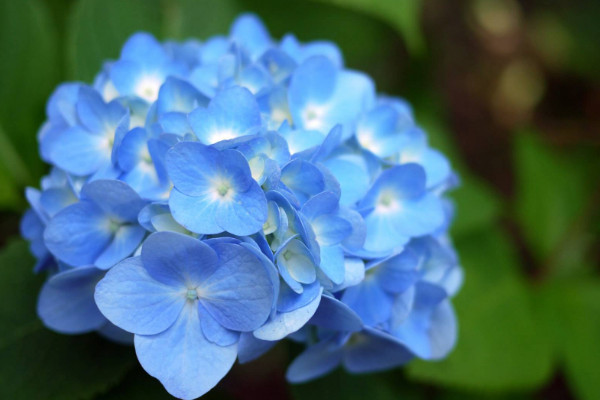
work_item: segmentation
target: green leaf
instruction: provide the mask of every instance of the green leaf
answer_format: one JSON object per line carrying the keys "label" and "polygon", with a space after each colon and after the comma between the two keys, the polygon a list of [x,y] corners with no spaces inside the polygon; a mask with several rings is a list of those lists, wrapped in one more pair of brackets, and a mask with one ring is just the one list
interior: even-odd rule
{"label": "green leaf", "polygon": [[590,242],[587,233],[591,217],[598,209],[598,201],[591,198],[591,191],[597,186],[593,184],[597,177],[590,176],[598,165],[590,166],[588,156],[577,154],[570,158],[560,157],[552,151],[532,133],[522,133],[516,136],[515,147],[515,168],[517,175],[517,192],[515,206],[518,221],[528,245],[537,259],[555,273],[559,269],[569,275],[572,269],[577,270],[582,266],[586,248]]}
{"label": "green leaf", "polygon": [[45,328],[37,318],[35,307],[42,278],[32,273],[33,260],[29,253],[26,242],[13,240],[0,254],[0,361],[0,399],[46,399],[53,400],[90,399],[119,382],[135,361],[133,349],[113,344],[93,334],[78,336],[68,336],[54,333]]}
{"label": "green leaf", "polygon": [[600,281],[595,278],[586,280],[566,280],[548,283],[540,293],[540,304],[544,313],[547,332],[554,339],[557,352],[564,367],[568,381],[578,398],[585,400],[600,399],[600,371],[597,365],[600,358],[600,296]]}
{"label": "green leaf", "polygon": [[484,392],[524,390],[536,388],[548,378],[552,368],[551,344],[544,329],[537,323],[541,318],[534,312],[528,291],[519,274],[519,267],[514,250],[504,234],[496,230],[488,230],[461,237],[456,244],[465,272],[465,285],[454,302],[460,327],[459,341],[455,350],[445,360],[438,362],[414,362],[408,366],[409,376],[415,379],[453,387]]}
{"label": "green leaf", "polygon": [[222,35],[229,33],[229,28],[235,17],[244,10],[237,0],[221,0],[217,2],[210,0],[177,0],[179,1],[164,2],[164,12],[165,36],[169,38],[178,39],[196,38],[202,41],[211,36],[219,34]]}
{"label": "green leaf", "polygon": [[451,235],[455,238],[459,238],[465,235],[486,229],[495,224],[501,214],[503,206],[502,201],[489,185],[473,175],[468,173],[462,173],[460,179],[460,186],[451,192],[450,197],[455,201],[455,219],[451,226]]}
{"label": "green leaf", "polygon": [[69,72],[70,78],[90,82],[101,69],[104,60],[118,58],[121,47],[129,36],[137,31],[145,30],[161,37],[162,29],[162,12],[160,0],[133,0],[129,1],[111,0],[81,0],[76,3],[69,21],[67,33],[67,49]]}
{"label": "green leaf", "polygon": [[363,12],[378,18],[386,22],[399,31],[405,40],[410,51],[416,55],[420,55],[424,50],[424,40],[420,24],[421,10],[423,5],[421,0],[403,0],[399,1],[395,0],[318,0]]}
{"label": "green leaf", "polygon": [[45,4],[35,0],[0,0],[0,89],[0,181],[3,189],[0,198],[0,207],[16,207],[20,205],[15,194],[20,192],[25,185],[35,183],[43,171],[43,165],[37,153],[36,133],[43,120],[45,102],[58,78],[58,57],[56,33],[53,27]]}

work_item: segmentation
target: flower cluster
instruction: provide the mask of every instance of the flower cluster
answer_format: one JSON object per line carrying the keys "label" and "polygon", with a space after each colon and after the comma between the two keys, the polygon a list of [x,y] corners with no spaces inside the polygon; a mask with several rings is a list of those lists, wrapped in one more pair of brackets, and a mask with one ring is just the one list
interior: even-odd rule
{"label": "flower cluster", "polygon": [[340,50],[330,42],[301,43],[291,34],[276,42],[254,15],[243,15],[234,22],[229,37],[161,43],[147,33],[136,33],[125,44],[118,60],[106,63],[92,85],[69,83],[59,85],[47,103],[47,121],[39,132],[40,154],[53,167],[39,189],[28,188],[26,194],[31,207],[22,220],[22,231],[38,261],[35,270],[49,275],[39,295],[38,314],[47,327],[67,335],[95,331],[115,341],[133,344],[142,367],[176,397],[189,399],[201,396],[217,384],[236,362],[251,362],[285,337],[306,345],[306,349],[291,363],[286,376],[293,383],[316,378],[341,365],[354,374],[400,366],[413,358],[438,359],[447,355],[456,340],[456,321],[450,301],[463,279],[447,231],[453,208],[442,194],[457,181],[445,157],[428,146],[425,133],[418,127],[408,104],[403,99],[378,95],[369,76],[344,67]]}

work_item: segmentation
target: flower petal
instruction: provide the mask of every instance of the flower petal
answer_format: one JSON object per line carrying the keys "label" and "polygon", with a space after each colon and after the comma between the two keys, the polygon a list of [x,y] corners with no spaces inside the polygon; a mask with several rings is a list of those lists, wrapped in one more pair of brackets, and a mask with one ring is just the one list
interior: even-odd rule
{"label": "flower petal", "polygon": [[159,282],[149,275],[143,265],[140,257],[134,257],[123,261],[111,269],[96,287],[95,300],[101,312],[115,325],[129,332],[137,334],[151,335],[163,332],[174,323],[186,302],[185,292]]}
{"label": "flower petal", "polygon": [[77,334],[95,330],[106,324],[106,320],[96,305],[94,298],[94,288],[103,275],[102,271],[90,266],[72,269],[61,272],[51,277],[43,286],[38,299],[37,311],[44,324],[57,332],[69,334]]}
{"label": "flower petal", "polygon": [[205,337],[202,332],[197,309],[190,303],[184,309],[171,327],[158,335],[148,336],[136,335],[134,340],[137,357],[141,365],[151,376],[156,377],[170,394],[180,399],[189,400],[202,396],[216,385],[227,373],[235,362],[236,356],[236,345],[227,346],[223,347],[209,342]]}
{"label": "flower petal", "polygon": [[225,328],[238,331],[251,331],[262,325],[270,315],[275,294],[275,289],[268,271],[264,267],[261,260],[252,252],[242,246],[228,243],[216,243],[212,245],[219,257],[219,265],[212,275],[206,279],[198,289],[200,301],[212,316]]}

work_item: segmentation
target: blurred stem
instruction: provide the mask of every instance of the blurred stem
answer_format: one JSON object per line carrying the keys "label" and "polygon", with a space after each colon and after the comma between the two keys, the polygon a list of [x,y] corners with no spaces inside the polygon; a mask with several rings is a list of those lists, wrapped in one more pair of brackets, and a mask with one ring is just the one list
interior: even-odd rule
{"label": "blurred stem", "polygon": [[32,176],[27,167],[10,141],[1,125],[0,126],[0,159],[4,168],[7,172],[14,180],[17,184],[24,185],[30,182]]}

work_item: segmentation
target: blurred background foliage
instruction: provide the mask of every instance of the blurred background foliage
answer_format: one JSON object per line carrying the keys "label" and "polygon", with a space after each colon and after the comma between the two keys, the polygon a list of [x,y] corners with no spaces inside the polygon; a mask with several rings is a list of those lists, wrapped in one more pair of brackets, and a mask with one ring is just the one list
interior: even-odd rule
{"label": "blurred background foliage", "polygon": [[414,362],[405,368],[375,375],[352,376],[340,371],[309,384],[290,386],[283,379],[286,364],[300,350],[289,344],[280,344],[263,359],[235,369],[207,398],[324,399],[600,399],[600,164],[600,1],[489,0],[449,1],[437,0],[212,0],[0,0],[0,312],[0,399],[167,399],[160,385],[141,370],[132,351],[91,336],[66,337],[45,330],[35,315],[35,301],[42,279],[31,274],[33,262],[23,241],[18,238],[18,220],[26,205],[22,192],[26,185],[36,185],[47,167],[39,160],[35,134],[44,119],[44,104],[56,84],[67,79],[90,82],[105,58],[116,58],[123,41],[136,30],[148,30],[163,39],[203,38],[225,32],[236,14],[251,10],[262,17],[275,38],[292,31],[302,40],[327,39],[339,43],[349,67],[372,74],[380,91],[405,97],[413,104],[419,121],[428,131],[433,144],[450,156],[463,184],[451,194],[458,206],[453,236],[466,272],[465,286],[454,301],[461,326],[457,348],[446,360],[434,363]]}

